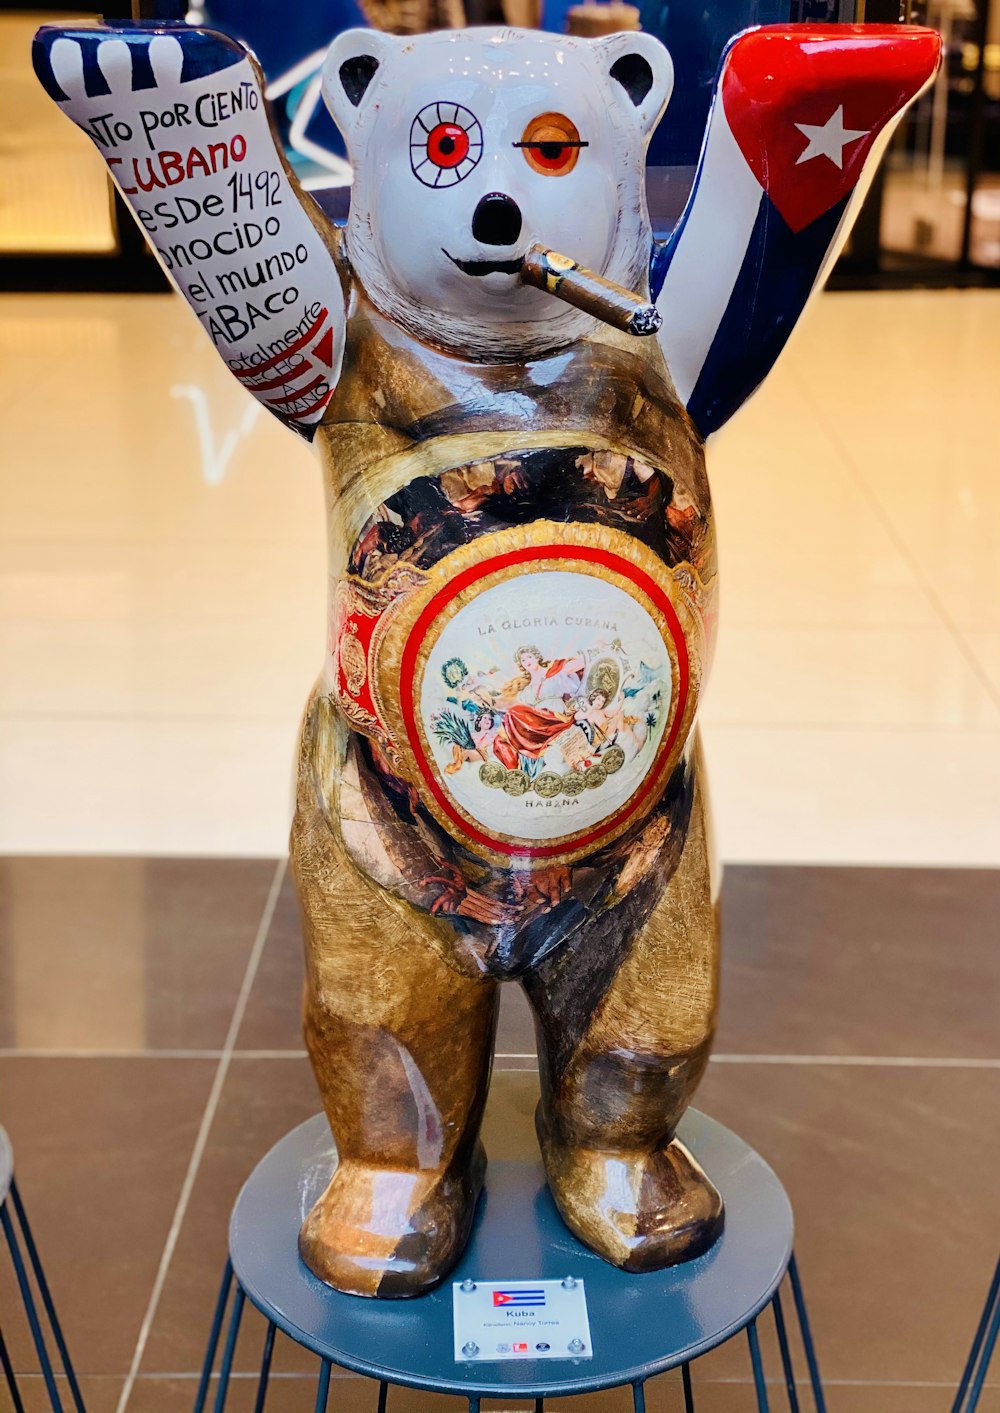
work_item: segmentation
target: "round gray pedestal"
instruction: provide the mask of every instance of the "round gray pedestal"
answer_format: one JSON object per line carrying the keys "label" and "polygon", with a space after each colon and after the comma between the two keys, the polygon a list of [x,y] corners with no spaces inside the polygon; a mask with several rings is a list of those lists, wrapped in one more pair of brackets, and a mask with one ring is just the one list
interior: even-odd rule
{"label": "round gray pedestal", "polygon": [[[302,1220],[329,1180],[336,1157],[325,1118],[317,1115],[288,1134],[259,1163],[238,1197],[230,1225],[230,1259],[211,1336],[196,1413],[204,1406],[234,1275],[236,1286],[215,1406],[222,1413],[244,1301],[248,1299],[268,1320],[257,1407],[261,1411],[277,1329],[320,1357],[321,1369],[317,1408],[325,1406],[331,1364],[380,1381],[384,1409],[386,1385],[395,1384],[460,1395],[474,1406],[484,1395],[540,1399],[632,1384],[640,1404],[642,1384],[652,1375],[681,1366],[690,1401],[690,1362],[746,1328],[760,1408],[768,1407],[755,1320],[768,1304],[774,1307],[786,1385],[795,1399],[790,1353],[778,1289],[792,1262],[793,1292],[801,1321],[806,1315],[792,1255],[793,1219],[787,1195],[770,1166],[737,1135],[700,1113],[689,1110],[677,1134],[717,1184],[727,1207],[724,1231],[712,1249],[697,1260],[647,1275],[627,1274],[605,1263],[571,1236],[555,1209],[539,1161],[491,1161],[469,1244],[459,1264],[439,1287],[418,1299],[385,1301],[340,1294],[315,1278],[298,1256],[297,1239]],[[452,1286],[468,1277],[478,1282],[561,1279],[568,1274],[585,1282],[593,1349],[592,1358],[460,1361],[454,1358]],[[822,1410],[822,1394],[806,1320],[801,1329],[817,1405]]]}

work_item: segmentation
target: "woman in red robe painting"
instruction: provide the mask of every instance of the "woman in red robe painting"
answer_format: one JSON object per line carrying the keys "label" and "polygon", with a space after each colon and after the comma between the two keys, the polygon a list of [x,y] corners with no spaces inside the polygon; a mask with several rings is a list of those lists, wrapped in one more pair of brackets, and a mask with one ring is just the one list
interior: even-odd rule
{"label": "woman in red robe painting", "polygon": [[527,646],[518,649],[514,656],[521,673],[505,686],[501,699],[506,708],[502,726],[493,743],[493,752],[507,769],[517,769],[520,756],[536,759],[544,754],[554,739],[574,723],[573,701],[581,692],[585,661],[582,655],[546,661],[537,647]]}

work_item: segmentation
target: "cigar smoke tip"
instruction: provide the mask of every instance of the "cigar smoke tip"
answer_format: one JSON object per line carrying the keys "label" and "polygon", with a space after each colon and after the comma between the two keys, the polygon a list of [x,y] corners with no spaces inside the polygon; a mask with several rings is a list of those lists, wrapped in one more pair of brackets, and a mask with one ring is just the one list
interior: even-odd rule
{"label": "cigar smoke tip", "polygon": [[652,335],[657,332],[662,325],[662,316],[656,307],[651,304],[647,304],[635,311],[629,320],[628,327],[628,332],[639,337]]}

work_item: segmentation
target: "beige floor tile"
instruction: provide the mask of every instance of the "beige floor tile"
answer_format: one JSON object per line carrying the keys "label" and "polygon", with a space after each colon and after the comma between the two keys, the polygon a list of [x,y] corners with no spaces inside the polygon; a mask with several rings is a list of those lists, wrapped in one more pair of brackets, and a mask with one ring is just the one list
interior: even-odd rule
{"label": "beige floor tile", "polygon": [[837,447],[783,372],[788,365],[780,365],[775,377],[706,448],[718,522],[722,613],[725,623],[768,627],[834,625],[849,627],[919,626],[937,621],[936,612],[886,525],[863,504],[856,480]]}
{"label": "beige floor tile", "polygon": [[145,542],[139,539],[114,540],[21,541],[4,544],[0,550],[0,620],[60,624],[170,623],[181,619],[213,624],[221,637],[225,629],[241,618],[253,623],[265,634],[276,633],[298,615],[324,622],[327,578],[323,537],[315,534],[310,544],[193,540]]}
{"label": "beige floor tile", "polygon": [[[285,844],[290,764],[298,716],[324,649],[325,517],[320,480],[310,449],[249,405],[180,301],[164,296],[48,296],[0,298],[0,808],[0,849],[278,853]],[[722,639],[706,702],[721,850],[730,858],[992,863],[1000,851],[994,805],[1000,773],[997,695],[1000,691],[1000,487],[992,389],[1000,355],[1000,297],[993,293],[827,296],[818,301],[767,385],[709,447],[722,564]],[[38,388],[58,386],[59,401],[40,419]]]}
{"label": "beige floor tile", "polygon": [[290,822],[295,721],[197,720],[82,719],[71,725],[66,718],[38,717],[29,720],[8,717],[0,721],[0,853],[275,856],[285,852]]}
{"label": "beige floor tile", "polygon": [[62,717],[65,722],[94,717],[156,721],[194,719],[287,720],[293,727],[323,666],[324,624],[311,613],[308,620],[290,620],[287,631],[266,637],[246,618],[223,626],[183,617],[172,623],[85,623],[68,632],[65,625],[18,623],[0,624],[0,712],[14,716]]}
{"label": "beige floor tile", "polygon": [[922,628],[754,627],[723,622],[702,718],[708,723],[733,726],[926,727],[949,728],[1000,728],[1000,688],[985,683],[947,629],[931,625]]}
{"label": "beige floor tile", "polygon": [[1000,731],[934,731],[923,729],[850,730],[705,726],[710,788],[720,857],[728,861],[977,866],[1000,867]]}
{"label": "beige floor tile", "polygon": [[[170,296],[11,296],[0,301],[0,347],[18,350],[18,378],[33,392],[10,401],[3,414],[5,474],[0,499],[0,541],[70,539],[239,543],[251,552],[255,543],[312,543],[325,524],[321,484],[309,447],[270,418],[254,415],[250,426],[246,396],[218,360],[188,309]],[[51,413],[40,422],[37,388],[54,383],[60,391]]]}
{"label": "beige floor tile", "polygon": [[996,631],[965,631],[961,635],[964,642],[985,676],[999,694],[1000,692],[1000,628]]}
{"label": "beige floor tile", "polygon": [[1000,353],[1000,291],[967,291],[843,296],[822,302],[822,324],[832,356],[840,355],[835,401],[824,379],[811,377],[808,362],[796,361],[793,369],[806,399],[835,444],[841,450],[918,575],[951,618],[961,627],[1000,628],[1000,423],[996,409]]}

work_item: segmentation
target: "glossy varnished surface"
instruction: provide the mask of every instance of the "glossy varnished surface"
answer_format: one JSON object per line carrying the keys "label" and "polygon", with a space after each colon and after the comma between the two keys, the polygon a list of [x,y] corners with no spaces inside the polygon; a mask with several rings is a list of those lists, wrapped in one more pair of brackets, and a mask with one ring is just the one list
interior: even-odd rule
{"label": "glossy varnished surface", "polygon": [[[682,1267],[639,1278],[614,1271],[566,1233],[547,1190],[542,1166],[527,1158],[493,1164],[468,1245],[449,1282],[417,1301],[386,1307],[332,1293],[313,1278],[295,1256],[295,1235],[306,1211],[322,1190],[335,1159],[321,1115],[294,1130],[263,1159],[241,1192],[230,1226],[230,1250],[236,1275],[257,1307],[303,1344],[354,1371],[445,1392],[521,1397],[542,1395],[558,1384],[560,1392],[583,1392],[631,1382],[686,1362],[746,1324],[770,1297],[783,1275],[791,1252],[793,1216],[783,1187],[765,1162],[732,1133],[703,1115],[690,1110],[680,1128],[680,1138],[717,1179],[728,1209],[726,1231],[707,1255]],[[586,1360],[460,1363],[453,1360],[452,1281],[554,1280],[568,1275],[585,1281],[594,1357]]]}
{"label": "glossy varnished surface", "polygon": [[[658,341],[634,339],[518,279],[525,241],[558,248],[645,300],[652,244],[644,193],[645,151],[673,84],[670,55],[648,34],[624,34],[590,42],[501,27],[398,38],[364,28],[337,35],[323,65],[323,90],[356,172],[343,239],[301,192],[269,125],[260,72],[247,52],[218,33],[170,24],[161,29],[43,27],[32,55],[41,86],[96,143],[152,246],[237,380],[282,422],[323,447],[332,582],[327,660],[303,722],[291,852],[306,941],[304,1036],[341,1161],[302,1223],[298,1249],[313,1273],[341,1292],[380,1297],[418,1296],[448,1273],[464,1249],[486,1167],[479,1131],[489,1082],[500,978],[528,975],[543,1053],[539,1138],[548,1180],[564,1221],[600,1257],[642,1271],[697,1257],[718,1237],[724,1213],[718,1192],[674,1134],[706,1065],[715,1019],[718,930],[707,799],[693,720],[714,640],[716,561],[700,434],[676,393]],[[246,163],[230,180],[233,217],[266,207],[257,265],[242,264],[243,226],[219,227],[227,164]],[[184,159],[150,137],[167,126],[217,129],[212,161],[194,144]],[[186,191],[173,208],[146,202],[155,169]],[[193,209],[188,244],[168,236]],[[226,302],[268,284],[259,304]]]}

